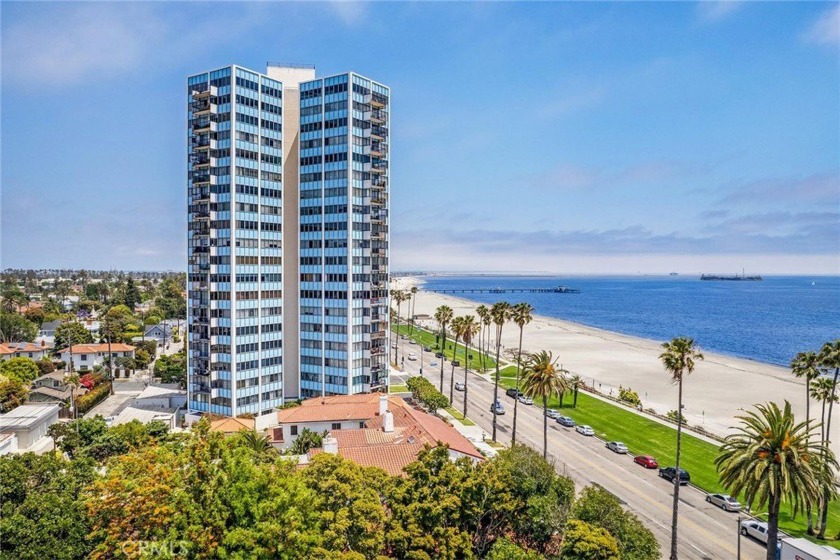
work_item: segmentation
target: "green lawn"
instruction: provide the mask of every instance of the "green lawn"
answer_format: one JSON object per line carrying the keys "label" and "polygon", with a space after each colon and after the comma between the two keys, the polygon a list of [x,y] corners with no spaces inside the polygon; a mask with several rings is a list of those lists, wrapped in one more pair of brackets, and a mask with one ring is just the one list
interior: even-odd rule
{"label": "green lawn", "polygon": [[409,392],[408,386],[404,385],[391,385],[389,388],[389,392],[392,393],[405,393]]}
{"label": "green lawn", "polygon": [[[421,346],[432,348],[432,353],[425,356],[427,364],[433,360],[438,360],[434,357],[434,353],[439,351],[435,333],[416,327],[410,335],[410,326],[402,324],[399,327],[399,333],[407,336],[416,341]],[[476,371],[481,369],[483,354],[474,347],[471,346],[470,353],[473,357],[470,363],[470,369]],[[444,354],[448,360],[452,360],[454,345],[454,339],[447,338],[446,344],[447,348]],[[459,340],[456,359],[463,364],[465,357],[465,349],[463,344]],[[491,369],[495,369],[495,362],[489,355],[485,359],[485,366]],[[420,346],[413,352],[420,357]],[[401,358],[403,354],[401,348],[400,353]]]}
{"label": "green lawn", "polygon": [[465,418],[462,413],[458,412],[455,408],[450,406],[445,409],[445,410],[465,426],[473,426],[476,424],[468,418]]}
{"label": "green lawn", "polygon": [[517,371],[516,365],[508,365],[500,370],[500,377],[504,377],[515,378]]}
{"label": "green lawn", "polygon": [[[634,455],[645,454],[654,456],[662,466],[673,465],[676,452],[676,438],[675,429],[607,402],[603,401],[583,392],[579,392],[577,409],[571,407],[572,399],[568,394],[564,399],[566,406],[561,409],[557,397],[549,400],[549,407],[560,410],[563,415],[573,418],[577,424],[589,424],[598,436],[606,440],[623,441]],[[690,473],[692,483],[709,492],[723,492],[712,460],[718,453],[718,446],[684,433],[682,439],[681,466]],[[799,537],[805,537],[806,519],[802,514],[792,521],[788,509],[783,507],[780,517],[780,528],[787,533]],[[829,509],[829,529],[825,534],[832,539],[840,528],[840,504],[834,501]],[[510,389],[516,382],[509,378],[502,378],[499,385]],[[837,546],[838,541],[823,541]]]}

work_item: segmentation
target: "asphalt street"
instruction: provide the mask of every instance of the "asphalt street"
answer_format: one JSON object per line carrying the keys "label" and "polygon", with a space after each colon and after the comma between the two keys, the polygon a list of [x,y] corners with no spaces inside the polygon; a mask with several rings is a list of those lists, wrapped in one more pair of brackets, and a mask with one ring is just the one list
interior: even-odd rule
{"label": "asphalt street", "polygon": [[[595,437],[586,437],[549,419],[548,436],[548,454],[559,472],[572,477],[579,489],[590,484],[599,485],[614,495],[652,531],[662,546],[663,557],[667,558],[669,550],[673,487],[669,482],[658,477],[657,469],[646,469],[634,463],[630,455],[619,455],[607,449],[603,441]],[[706,494],[696,488],[683,486],[680,492],[679,529],[679,558],[695,560],[716,559],[731,560],[737,558],[737,513],[725,512],[705,501]],[[493,396],[493,383],[481,375],[470,373],[468,384],[468,416],[490,436],[492,432],[492,414],[489,409]],[[523,405],[519,403],[517,424],[517,440],[541,452],[543,444],[543,420],[541,407]],[[501,386],[498,393],[506,411],[497,421],[497,440],[509,445],[512,428],[513,399],[505,395]],[[745,560],[760,560],[766,553],[763,545],[748,538],[741,538],[741,558]],[[440,367],[429,367],[430,361],[441,362],[428,352],[423,352],[424,376],[437,387],[440,381]],[[420,347],[401,340],[400,356],[407,356],[412,351],[420,358]],[[405,376],[419,374],[421,361],[404,361]],[[453,406],[462,412],[464,393],[456,391]],[[448,397],[451,365],[446,361],[444,388]],[[455,381],[463,381],[463,368],[456,368]]]}

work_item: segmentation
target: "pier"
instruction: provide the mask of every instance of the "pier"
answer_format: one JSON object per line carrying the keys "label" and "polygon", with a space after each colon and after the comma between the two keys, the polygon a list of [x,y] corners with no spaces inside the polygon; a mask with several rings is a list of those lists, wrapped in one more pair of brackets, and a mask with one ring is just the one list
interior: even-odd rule
{"label": "pier", "polygon": [[462,289],[445,289],[423,290],[432,293],[450,294],[461,293],[489,293],[493,294],[516,293],[561,293],[565,294],[580,293],[579,289],[570,288],[562,286],[547,288],[484,288]]}

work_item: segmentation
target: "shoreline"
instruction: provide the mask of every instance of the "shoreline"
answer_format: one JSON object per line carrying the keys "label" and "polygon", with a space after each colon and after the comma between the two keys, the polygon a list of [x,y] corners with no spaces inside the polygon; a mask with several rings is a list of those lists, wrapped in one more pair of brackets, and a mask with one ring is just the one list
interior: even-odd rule
{"label": "shoreline", "polygon": [[[652,408],[662,415],[677,408],[677,391],[658,359],[661,350],[659,341],[603,329],[535,313],[532,322],[524,327],[523,350],[550,350],[570,372],[579,375],[603,392],[616,394],[619,386],[630,387],[638,393],[645,408]],[[759,403],[771,401],[781,403],[788,400],[798,417],[805,417],[805,383],[792,376],[787,368],[771,363],[704,350],[705,360],[696,364],[695,372],[684,379],[684,414],[689,424],[698,425],[721,436],[729,434],[743,408]],[[473,314],[480,303],[454,295],[420,291],[416,294],[414,314],[432,317],[438,305],[449,305],[456,315]],[[517,325],[507,324],[502,331],[502,347],[517,348],[519,331]],[[403,289],[423,286],[423,277],[406,277],[393,278],[393,289]],[[434,319],[417,321],[420,325],[437,328]],[[835,422],[832,440],[837,441],[840,428]],[[410,316],[405,304],[401,310],[402,317]]]}

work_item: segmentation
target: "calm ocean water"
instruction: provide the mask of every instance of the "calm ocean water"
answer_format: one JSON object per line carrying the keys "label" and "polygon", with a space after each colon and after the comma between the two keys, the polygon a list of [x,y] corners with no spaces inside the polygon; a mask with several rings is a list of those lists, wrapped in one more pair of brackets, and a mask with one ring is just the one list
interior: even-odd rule
{"label": "calm ocean water", "polygon": [[426,289],[495,288],[546,288],[561,285],[582,290],[579,294],[533,293],[493,294],[453,294],[485,304],[503,300],[513,303],[525,301],[534,306],[538,314],[567,320],[612,331],[662,341],[678,336],[691,336],[705,350],[786,366],[797,352],[809,349],[818,350],[822,343],[840,337],[840,277],[766,277],[761,282],[701,281],[695,276],[563,277],[424,277]]}

